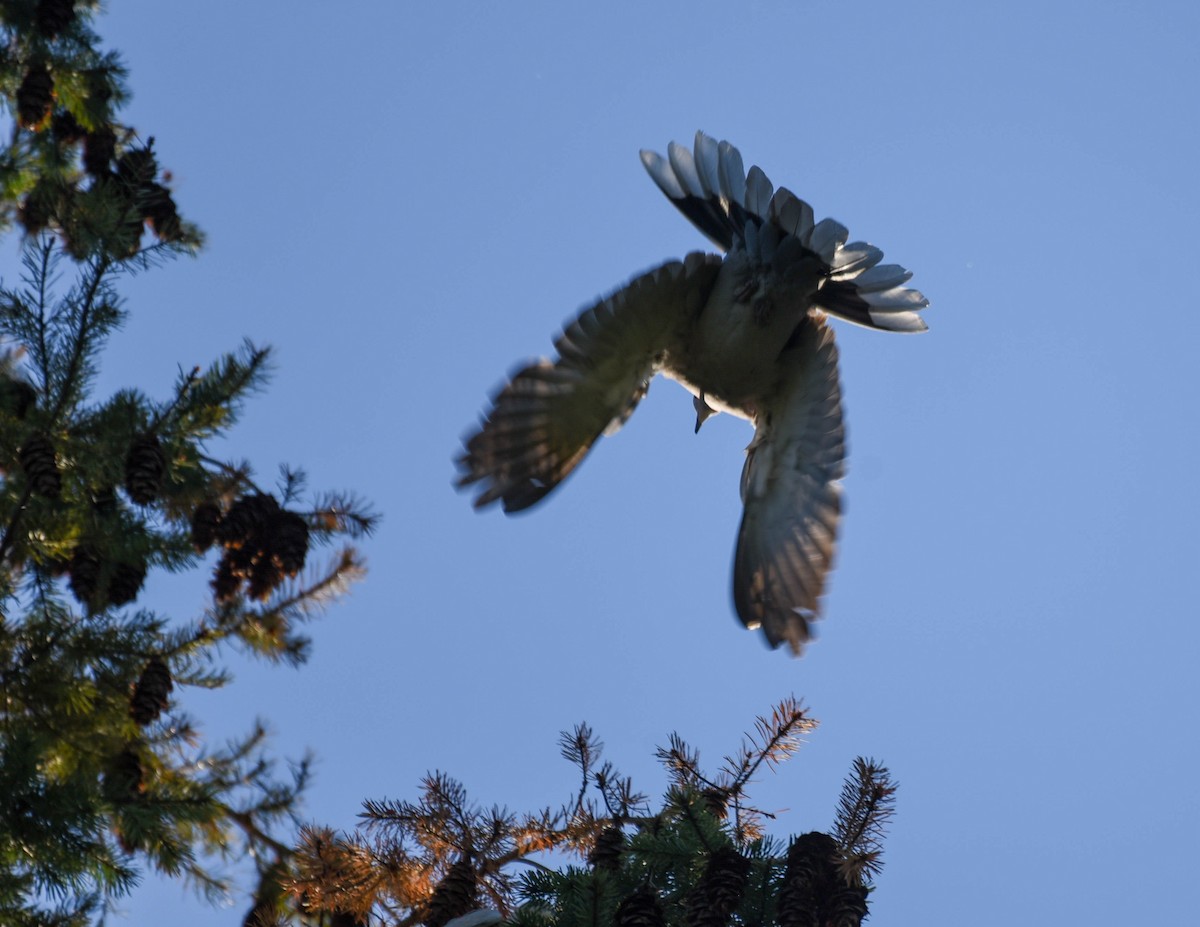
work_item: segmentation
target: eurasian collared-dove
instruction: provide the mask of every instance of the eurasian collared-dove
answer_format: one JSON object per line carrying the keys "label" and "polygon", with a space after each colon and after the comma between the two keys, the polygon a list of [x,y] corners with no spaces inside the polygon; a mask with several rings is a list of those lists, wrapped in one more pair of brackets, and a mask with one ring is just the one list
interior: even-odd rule
{"label": "eurasian collared-dove", "polygon": [[929,304],[919,291],[902,286],[912,275],[899,265],[881,264],[882,251],[861,241],[847,244],[848,230],[831,218],[815,223],[812,208],[783,187],[775,190],[758,166],[745,173],[738,149],[697,132],[693,151],[671,142],[667,157],[643,150],[640,159],[658,186],[693,224],[724,251],[724,256],[695,252],[647,272],[583,312],[556,341],[558,360],[541,360],[520,370],[496,393],[479,429],[464,441],[458,486],[479,483],[476,508],[500,501],[505,512],[521,511],[543,499],[578,465],[601,434],[613,434],[628,419],[656,372],[678,381],[695,396],[697,432],[707,416],[719,410],[750,420],[755,427],[740,480],[744,509],[733,570],[733,596],[739,618],[749,628],[761,627],[773,648],[786,641],[797,655],[809,639],[833,556],[838,527],[845,448],[836,349],[826,313],[874,329],[917,333],[927,328],[918,312]]}

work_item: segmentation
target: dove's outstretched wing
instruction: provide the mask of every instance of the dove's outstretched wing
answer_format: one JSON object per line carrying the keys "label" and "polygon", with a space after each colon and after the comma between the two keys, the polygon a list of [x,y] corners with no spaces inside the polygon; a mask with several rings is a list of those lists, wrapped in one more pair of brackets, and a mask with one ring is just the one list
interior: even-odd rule
{"label": "dove's outstretched wing", "polygon": [[786,641],[797,655],[811,636],[809,622],[818,615],[818,601],[832,565],[841,507],[841,487],[846,449],[834,335],[820,313],[811,313],[797,330],[795,342],[779,357],[783,379],[758,416],[755,435],[744,466],[741,487],[744,509],[734,562],[733,591],[737,613],[747,628],[761,627],[773,648]]}
{"label": "dove's outstretched wing", "polygon": [[555,343],[560,358],[555,361],[542,360],[520,369],[497,393],[477,432],[464,439],[465,451],[457,461],[460,472],[458,486],[480,483],[474,505],[479,508],[500,500],[506,513],[529,508],[553,490],[580,462],[600,435],[614,431],[628,419],[673,343],[683,336],[706,302],[721,265],[721,257],[694,252],[681,261],[671,261],[631,281],[628,285],[582,312]]}

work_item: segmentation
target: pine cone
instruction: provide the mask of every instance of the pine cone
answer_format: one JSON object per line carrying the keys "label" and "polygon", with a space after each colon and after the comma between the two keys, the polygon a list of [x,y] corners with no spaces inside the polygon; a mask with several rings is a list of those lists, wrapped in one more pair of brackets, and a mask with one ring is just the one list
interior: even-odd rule
{"label": "pine cone", "polygon": [[134,601],[141,590],[147,573],[147,568],[144,562],[137,563],[119,563],[115,565],[107,590],[107,600],[113,606],[122,606]]}
{"label": "pine cone", "polygon": [[685,903],[687,927],[724,927],[744,897],[752,863],[732,847],[726,846],[718,849],[709,860],[701,877],[689,894]]}
{"label": "pine cone", "polygon": [[642,886],[619,904],[614,917],[616,927],[665,927],[665,916],[657,892],[649,886]]}
{"label": "pine cone", "polygon": [[116,174],[119,179],[132,190],[136,191],[153,182],[157,174],[158,168],[156,159],[153,153],[152,140],[144,146],[129,149],[116,160]]}
{"label": "pine cone", "polygon": [[284,510],[275,520],[272,551],[277,564],[284,575],[291,577],[297,575],[304,565],[309,544],[309,531],[307,523],[298,513]]}
{"label": "pine cone", "polygon": [[719,820],[726,820],[728,813],[728,805],[731,795],[729,790],[717,787],[710,787],[702,790],[700,795],[707,810]]}
{"label": "pine cone", "polygon": [[70,111],[64,108],[59,108],[54,112],[51,122],[51,133],[55,140],[61,145],[73,144],[84,139],[87,133]]}
{"label": "pine cone", "polygon": [[619,868],[621,855],[625,845],[625,835],[623,829],[615,823],[604,829],[599,835],[588,859],[589,864],[597,870],[615,871]]}
{"label": "pine cone", "polygon": [[197,553],[202,553],[209,549],[217,539],[218,529],[222,519],[222,513],[220,507],[212,502],[205,502],[198,505],[193,513],[191,521],[191,537],[193,545]]}
{"label": "pine cone", "polygon": [[255,561],[259,559],[260,552],[254,544],[248,543],[241,546],[228,548],[225,555],[228,560],[229,566],[234,576],[241,580],[246,580],[250,578]]}
{"label": "pine cone", "polygon": [[100,558],[90,546],[81,545],[75,548],[68,567],[69,577],[68,583],[75,597],[80,604],[89,607],[97,604],[101,566]]}
{"label": "pine cone", "polygon": [[145,666],[134,688],[130,701],[130,713],[135,722],[143,727],[151,723],[168,707],[169,695],[173,688],[173,684],[169,669],[162,659],[154,657]]}
{"label": "pine cone", "polygon": [[108,175],[109,165],[115,155],[116,137],[114,129],[110,126],[105,125],[86,135],[84,141],[83,160],[86,172],[96,178]]}
{"label": "pine cone", "polygon": [[284,577],[273,557],[261,555],[251,564],[247,593],[252,598],[260,601],[267,599],[278,586]]}
{"label": "pine cone", "polygon": [[157,183],[149,183],[142,188],[142,214],[150,223],[159,240],[170,241],[180,238],[182,227],[176,205],[168,189]]}
{"label": "pine cone", "polygon": [[260,550],[259,541],[266,527],[280,510],[278,502],[271,494],[256,493],[238,499],[227,513],[218,530],[218,539],[227,547],[253,545]]}
{"label": "pine cone", "polygon": [[38,433],[31,436],[19,450],[18,455],[23,470],[28,478],[33,491],[48,498],[55,499],[59,497],[62,485],[61,476],[58,469],[54,447],[50,440],[45,434]]}
{"label": "pine cone", "polygon": [[35,16],[35,25],[38,32],[43,36],[51,39],[65,31],[74,20],[76,16],[75,0],[38,0]]}
{"label": "pine cone", "polygon": [[149,505],[159,496],[166,474],[166,458],[157,436],[152,433],[144,433],[135,437],[130,447],[125,464],[125,488],[132,501],[139,505]]}
{"label": "pine cone", "polygon": [[865,886],[842,885],[833,892],[826,902],[823,913],[823,927],[861,927],[862,922],[868,913],[867,897],[868,891]]}
{"label": "pine cone", "polygon": [[44,127],[52,111],[54,92],[52,75],[49,68],[44,64],[36,64],[29,67],[16,94],[16,106],[19,122],[22,127],[37,131]]}
{"label": "pine cone", "polygon": [[57,181],[47,178],[40,178],[26,196],[20,208],[19,219],[26,233],[31,236],[36,235],[48,227],[59,214],[63,200],[64,186]]}
{"label": "pine cone", "polygon": [[464,858],[453,864],[435,889],[429,903],[424,923],[428,927],[444,927],[450,920],[470,912],[476,907],[477,875],[470,859]]}
{"label": "pine cone", "polygon": [[216,601],[220,603],[228,602],[235,596],[241,585],[241,578],[237,573],[231,560],[230,551],[225,552],[214,571],[212,586]]}
{"label": "pine cone", "polygon": [[24,380],[6,377],[0,380],[0,409],[18,420],[23,420],[31,407],[35,404],[38,396],[37,390]]}
{"label": "pine cone", "polygon": [[111,800],[121,801],[140,795],[144,790],[144,768],[134,744],[127,744],[122,751],[110,760],[103,776],[103,792]]}
{"label": "pine cone", "polygon": [[836,841],[828,835],[820,832],[813,832],[796,837],[789,849],[786,868],[778,900],[778,920],[780,927],[821,927],[824,902],[838,882],[835,864],[838,853]]}

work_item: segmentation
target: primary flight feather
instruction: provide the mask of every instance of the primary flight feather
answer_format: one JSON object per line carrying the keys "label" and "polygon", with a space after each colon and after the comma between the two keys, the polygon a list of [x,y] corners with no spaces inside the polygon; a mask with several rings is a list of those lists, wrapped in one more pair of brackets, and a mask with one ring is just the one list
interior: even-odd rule
{"label": "primary flight feather", "polygon": [[499,502],[507,513],[523,510],[542,500],[577,466],[601,434],[612,434],[629,418],[657,372],[679,382],[694,395],[697,432],[708,415],[723,411],[750,420],[756,429],[742,470],[741,493],[744,508],[733,569],[733,597],[739,619],[749,628],[761,628],[773,648],[785,642],[798,655],[810,638],[833,557],[840,517],[845,448],[836,348],[826,315],[885,331],[920,332],[927,328],[919,313],[929,304],[921,293],[904,285],[912,275],[899,265],[881,264],[882,251],[864,242],[847,243],[848,230],[831,218],[815,222],[812,207],[784,188],[775,189],[758,166],[745,173],[738,149],[698,132],[692,150],[673,142],[666,155],[641,151],[642,163],[663,193],[723,254],[692,253],[651,270],[584,311],[556,340],[557,361],[541,360],[520,370],[497,392],[478,429],[464,441],[458,486],[477,485],[476,508]]}

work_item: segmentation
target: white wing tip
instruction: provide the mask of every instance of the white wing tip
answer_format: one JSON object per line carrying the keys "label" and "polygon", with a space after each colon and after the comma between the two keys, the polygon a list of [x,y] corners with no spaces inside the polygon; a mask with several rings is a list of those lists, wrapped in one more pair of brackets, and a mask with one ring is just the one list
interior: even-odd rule
{"label": "white wing tip", "polygon": [[870,312],[870,316],[876,327],[894,332],[916,334],[928,331],[928,325],[920,315],[912,311],[885,313]]}

